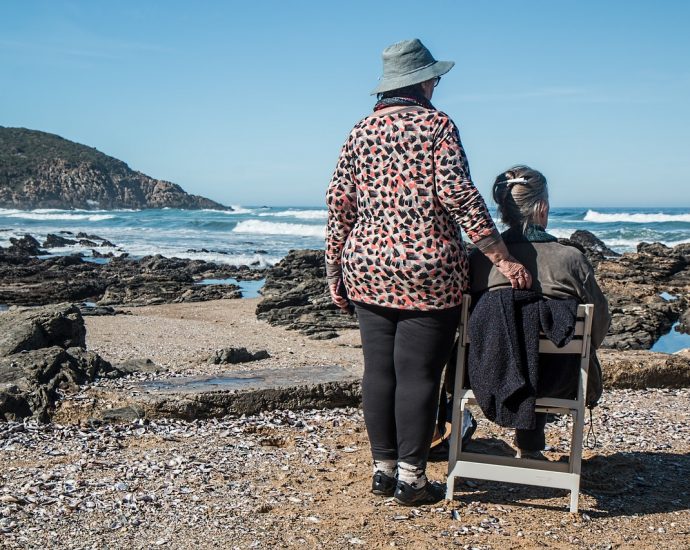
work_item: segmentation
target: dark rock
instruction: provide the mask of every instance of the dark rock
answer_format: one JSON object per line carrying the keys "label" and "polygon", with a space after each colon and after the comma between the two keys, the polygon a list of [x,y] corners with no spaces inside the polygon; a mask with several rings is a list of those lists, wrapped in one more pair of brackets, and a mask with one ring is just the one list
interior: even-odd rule
{"label": "dark rock", "polygon": [[44,242],[43,243],[43,247],[46,248],[63,247],[65,246],[77,244],[77,241],[57,235],[53,234],[48,234]]}
{"label": "dark rock", "polygon": [[[650,349],[658,338],[667,332],[689,306],[687,298],[690,294],[690,256],[685,256],[682,245],[672,249],[660,243],[640,243],[637,252],[624,254],[614,259],[609,258],[599,261],[595,267],[598,281],[609,301],[612,318],[610,329],[603,346],[623,350]],[[663,291],[678,296],[678,300],[667,302],[659,296]]]}
{"label": "dark rock", "polygon": [[678,256],[683,257],[686,263],[690,264],[690,243],[681,243],[683,244],[676,245],[673,249],[673,253]]}
{"label": "dark rock", "polygon": [[570,240],[581,245],[586,250],[600,254],[606,257],[617,257],[621,255],[608,247],[607,248],[606,244],[592,233],[586,230],[577,230],[570,236]]}
{"label": "dark rock", "polygon": [[195,281],[211,278],[223,279],[233,277],[244,279],[260,279],[264,277],[265,270],[250,271],[248,267],[227,266],[205,261],[163,257],[159,255],[134,260],[121,256],[111,257],[107,263],[88,262],[73,256],[50,257],[42,260],[29,256],[5,255],[0,250],[0,303],[11,305],[38,305],[68,301],[72,302],[91,301],[103,306],[124,305],[148,305],[152,304],[240,298],[241,292],[238,285],[198,285]]}
{"label": "dark rock", "polygon": [[83,304],[79,304],[79,309],[83,317],[84,316],[110,316],[118,314],[117,310],[110,306],[92,306]]}
{"label": "dark rock", "polygon": [[332,333],[343,329],[358,328],[356,317],[344,314],[332,303],[326,282],[324,254],[322,250],[292,250],[281,262],[268,271],[262,292],[263,298],[256,308],[257,318],[266,320],[273,325],[285,326],[309,335],[319,333]]}
{"label": "dark rock", "polygon": [[85,378],[78,378],[77,384],[82,384],[87,381],[91,381],[98,377],[110,377],[117,376],[117,372],[113,368],[111,364],[96,353],[82,348],[67,348],[67,352],[75,363],[78,368],[79,372],[85,374]]}
{"label": "dark rock", "polygon": [[672,388],[690,387],[690,355],[654,353],[646,351],[638,351],[618,352],[602,350],[599,355],[602,365],[604,387],[608,389],[619,388],[617,389]]}
{"label": "dark rock", "polygon": [[35,238],[28,234],[19,239],[12,237],[10,239],[11,246],[6,249],[7,254],[22,256],[35,256],[45,254],[45,251],[40,249],[40,244]]}
{"label": "dark rock", "polygon": [[102,412],[101,419],[104,422],[118,423],[125,422],[131,422],[145,417],[145,411],[141,406],[134,405],[124,407],[107,409]]}
{"label": "dark rock", "polygon": [[126,284],[114,284],[109,286],[98,302],[98,306],[113,305],[154,305],[168,303],[197,302],[220,299],[234,299],[241,298],[242,294],[237,285],[194,285],[190,282],[186,284],[176,281],[170,281],[163,277],[142,277],[132,279]]}
{"label": "dark rock", "polygon": [[31,406],[28,401],[26,394],[19,389],[16,385],[9,383],[0,383],[0,418],[6,421],[10,420],[14,421],[31,416],[32,414]]}
{"label": "dark rock", "polygon": [[44,265],[50,270],[55,270],[72,266],[83,266],[81,256],[75,254],[63,256],[57,256],[46,259]]}
{"label": "dark rock", "polygon": [[581,251],[595,267],[599,262],[607,257],[616,257],[621,255],[607,247],[604,242],[599,239],[589,231],[583,230],[576,230],[568,239],[560,238],[559,243],[575,247]]}
{"label": "dark rock", "polygon": [[22,308],[4,313],[0,317],[0,356],[7,356],[24,351],[56,346],[63,348],[78,347],[85,348],[85,328],[82,316],[78,308],[71,304],[58,304],[41,308]]}
{"label": "dark rock", "polygon": [[[118,409],[89,410],[87,414],[92,417],[111,418],[121,417],[123,422],[132,421],[133,412],[124,410],[132,406],[138,418],[180,418],[188,420],[257,413],[277,409],[297,410],[301,409],[352,406],[358,405],[361,400],[360,379],[342,367],[331,365],[305,367],[276,368],[255,368],[248,377],[230,371],[226,377],[221,373],[210,376],[178,377],[132,383],[138,391],[125,394],[119,392],[108,394],[106,401],[117,403]],[[218,384],[219,379],[238,383]]]}
{"label": "dark rock", "polygon": [[619,349],[650,349],[658,338],[667,332],[678,318],[678,308],[677,304],[653,300],[637,302],[628,296],[610,295],[609,297],[612,320],[608,335],[604,342],[604,346]]}
{"label": "dark rock", "polygon": [[89,247],[93,247],[98,246],[96,242],[86,239],[81,239],[80,238],[79,243],[81,246]]}
{"label": "dark rock", "polygon": [[673,249],[661,243],[656,242],[652,243],[642,242],[637,245],[637,252],[642,254],[646,254],[654,256],[663,257],[667,256],[673,252]]}
{"label": "dark rock", "polygon": [[334,332],[317,332],[310,335],[309,334],[309,338],[313,340],[326,340],[335,338],[339,336],[338,333]]}
{"label": "dark rock", "polygon": [[678,328],[680,333],[686,334],[690,334],[690,309],[686,309],[679,319],[679,324]]}
{"label": "dark rock", "polygon": [[92,257],[93,258],[112,258],[115,256],[112,252],[102,253],[95,249],[91,249]]}
{"label": "dark rock", "polygon": [[127,360],[121,363],[116,364],[113,368],[122,376],[137,373],[156,373],[161,371],[161,368],[156,365],[150,358],[136,358]]}
{"label": "dark rock", "polygon": [[95,246],[103,246],[116,247],[113,243],[108,240],[96,235],[92,235],[84,232],[80,232],[76,235],[77,239],[82,239],[90,241],[100,241],[100,244],[95,244]]}
{"label": "dark rock", "polygon": [[[603,347],[619,349],[649,349],[690,306],[686,297],[690,295],[690,246],[680,245],[672,249],[659,244],[641,245],[639,252],[608,258],[612,251],[592,235],[584,232],[575,232],[573,244],[598,261],[593,262],[598,281],[609,301],[613,321]],[[323,251],[292,251],[278,264],[269,270],[262,293],[264,298],[256,307],[257,317],[270,323],[298,330],[314,338],[329,338],[339,330],[357,327],[356,318],[341,313],[331,302],[326,284]],[[673,302],[666,302],[658,295],[663,291],[667,291],[682,298]]]}
{"label": "dark rock", "polygon": [[17,353],[0,358],[0,418],[6,420],[15,420],[29,416],[43,422],[48,421],[60,392],[76,390],[79,385],[111,370],[111,366],[98,355],[80,348],[65,349],[57,346],[40,349],[36,349],[23,353]]}
{"label": "dark rock", "polygon": [[231,347],[218,350],[210,357],[209,362],[215,364],[231,364],[242,363],[266,359],[270,357],[269,353],[265,350],[261,350],[254,353],[249,352],[245,347],[237,348]]}

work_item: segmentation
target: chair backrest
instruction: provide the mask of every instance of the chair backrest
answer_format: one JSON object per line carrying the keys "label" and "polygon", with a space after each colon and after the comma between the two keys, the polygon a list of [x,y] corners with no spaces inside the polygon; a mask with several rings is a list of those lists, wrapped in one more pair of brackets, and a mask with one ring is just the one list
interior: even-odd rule
{"label": "chair backrest", "polygon": [[[564,346],[559,348],[542,333],[540,335],[539,352],[546,354],[567,354],[580,356],[580,378],[578,386],[578,400],[582,400],[586,390],[590,353],[591,328],[594,305],[590,304],[579,304],[577,310],[575,332],[571,341]],[[466,350],[469,343],[468,328],[470,315],[471,297],[466,294],[463,298],[461,309],[461,316],[459,326],[460,350]],[[463,374],[466,367],[463,360]]]}
{"label": "chair backrest", "polygon": [[[560,348],[556,347],[543,333],[540,336],[540,353],[552,353],[575,354],[583,353],[582,348],[583,339],[590,335],[592,322],[593,304],[579,304],[577,311],[577,320],[574,337],[569,344]],[[469,311],[471,304],[471,296],[467,294],[463,296],[461,310],[461,318],[459,328],[459,337],[463,340],[459,343],[463,346],[469,345],[468,331]]]}

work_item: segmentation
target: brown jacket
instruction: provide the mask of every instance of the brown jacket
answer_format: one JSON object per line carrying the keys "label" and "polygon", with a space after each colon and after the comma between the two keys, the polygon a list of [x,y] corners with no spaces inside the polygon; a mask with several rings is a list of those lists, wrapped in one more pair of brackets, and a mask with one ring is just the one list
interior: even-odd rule
{"label": "brown jacket", "polygon": [[[596,281],[593,269],[586,257],[577,248],[559,243],[551,236],[541,231],[534,231],[529,240],[511,229],[502,234],[510,253],[528,268],[533,277],[532,289],[550,298],[562,299],[574,297],[581,303],[591,303],[595,306],[591,335],[592,349],[596,350],[604,340],[610,324],[610,316],[607,300]],[[470,282],[472,295],[490,289],[510,286],[509,282],[493,265],[487,257],[475,250],[470,256]],[[592,352],[589,375],[588,404],[597,401],[601,393],[601,369],[596,353]]]}

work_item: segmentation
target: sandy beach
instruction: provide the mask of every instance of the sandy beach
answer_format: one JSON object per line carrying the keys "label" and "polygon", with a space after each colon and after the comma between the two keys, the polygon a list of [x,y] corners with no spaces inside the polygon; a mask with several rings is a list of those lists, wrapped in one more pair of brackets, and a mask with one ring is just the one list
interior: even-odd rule
{"label": "sandy beach", "polygon": [[191,368],[194,373],[214,368],[204,365],[206,357],[215,350],[230,347],[246,347],[249,351],[267,350],[271,358],[257,363],[252,363],[253,367],[259,366],[284,367],[329,365],[335,362],[361,376],[363,364],[358,330],[343,331],[338,338],[326,340],[313,340],[297,332],[273,326],[256,318],[255,311],[260,298],[236,300],[220,300],[189,304],[174,304],[125,309],[133,315],[86,317],[88,349],[95,351],[111,362],[117,363],[128,359],[149,358],[156,364],[174,372],[188,372]]}
{"label": "sandy beach", "polygon": [[[0,426],[3,462],[0,519],[4,547],[129,548],[261,548],[276,547],[331,548],[535,548],[687,548],[690,544],[690,413],[687,406],[690,390],[606,391],[594,418],[598,446],[584,451],[580,514],[567,513],[568,492],[467,480],[456,485],[455,501],[411,509],[370,494],[369,451],[361,412],[358,408],[266,412],[257,416],[188,421],[170,419],[139,420],[123,424],[69,423],[44,424],[8,422]],[[282,368],[339,364],[357,374],[363,368],[358,333],[351,330],[332,340],[316,340],[255,319],[256,299],[126,308],[128,314],[87,318],[87,346],[113,363],[147,357],[167,372],[213,374],[220,367],[205,360],[215,349],[232,346],[269,351],[270,357],[242,369],[268,366]],[[509,449],[495,438],[509,434],[484,420],[480,418],[474,445]],[[565,423],[560,420],[548,428],[549,459],[556,460],[564,453]],[[102,381],[66,398],[63,406],[77,405],[108,381]],[[446,462],[430,464],[430,477],[444,481]]]}

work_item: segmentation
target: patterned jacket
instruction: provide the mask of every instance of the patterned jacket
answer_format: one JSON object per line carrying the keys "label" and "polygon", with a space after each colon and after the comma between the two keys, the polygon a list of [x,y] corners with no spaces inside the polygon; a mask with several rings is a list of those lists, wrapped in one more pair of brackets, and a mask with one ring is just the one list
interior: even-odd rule
{"label": "patterned jacket", "polygon": [[483,199],[471,181],[469,169],[456,126],[444,112],[417,107],[407,107],[398,111],[368,116],[355,125],[343,147],[327,193],[328,214],[326,256],[329,279],[342,276],[349,296],[353,301],[407,310],[440,310],[460,305],[463,291],[468,287],[468,260],[459,229],[463,229],[472,242],[485,243],[500,238]]}

